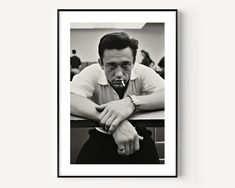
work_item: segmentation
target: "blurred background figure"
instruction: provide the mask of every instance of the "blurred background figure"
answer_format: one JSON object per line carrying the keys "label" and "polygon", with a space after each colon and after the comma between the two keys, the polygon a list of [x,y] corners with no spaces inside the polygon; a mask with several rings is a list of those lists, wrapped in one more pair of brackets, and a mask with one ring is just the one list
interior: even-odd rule
{"label": "blurred background figure", "polygon": [[73,48],[72,53],[73,54],[70,58],[70,81],[72,80],[73,76],[79,73],[80,71],[81,62],[80,58],[76,55],[76,50],[74,49]]}
{"label": "blurred background figure", "polygon": [[141,54],[143,57],[141,64],[142,64],[148,67],[153,68],[155,63],[154,62],[150,57],[149,53],[147,51],[143,50],[141,50]]}
{"label": "blurred background figure", "polygon": [[164,57],[162,57],[158,64],[157,70],[156,68],[155,70],[164,80],[165,74],[165,64]]}

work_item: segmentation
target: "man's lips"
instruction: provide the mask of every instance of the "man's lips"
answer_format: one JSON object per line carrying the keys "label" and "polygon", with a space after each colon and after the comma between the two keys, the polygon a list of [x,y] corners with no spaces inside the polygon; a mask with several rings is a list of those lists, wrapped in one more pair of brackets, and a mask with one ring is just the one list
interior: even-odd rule
{"label": "man's lips", "polygon": [[124,80],[117,80],[113,81],[113,84],[116,84],[121,85],[125,87],[125,83]]}

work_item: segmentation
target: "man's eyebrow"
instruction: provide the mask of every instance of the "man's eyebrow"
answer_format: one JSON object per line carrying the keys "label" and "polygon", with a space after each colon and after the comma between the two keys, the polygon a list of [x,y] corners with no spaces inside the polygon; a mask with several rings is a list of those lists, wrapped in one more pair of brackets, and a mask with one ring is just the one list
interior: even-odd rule
{"label": "man's eyebrow", "polygon": [[117,64],[114,62],[109,62],[105,63],[110,65],[111,64]]}
{"label": "man's eyebrow", "polygon": [[[112,62],[108,62],[105,64],[112,65],[116,65],[120,63],[115,62],[110,61]],[[123,61],[122,63],[121,61],[121,65],[126,64],[131,64],[133,62],[129,61]]]}
{"label": "man's eyebrow", "polygon": [[122,64],[131,64],[133,62],[129,61],[123,61]]}

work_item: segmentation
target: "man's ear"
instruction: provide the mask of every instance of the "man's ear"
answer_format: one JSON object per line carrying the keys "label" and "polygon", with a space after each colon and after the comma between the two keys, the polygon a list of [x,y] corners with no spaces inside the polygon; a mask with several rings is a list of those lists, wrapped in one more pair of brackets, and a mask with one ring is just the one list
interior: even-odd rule
{"label": "man's ear", "polygon": [[98,59],[99,64],[102,69],[104,70],[104,68],[103,63],[101,59]]}

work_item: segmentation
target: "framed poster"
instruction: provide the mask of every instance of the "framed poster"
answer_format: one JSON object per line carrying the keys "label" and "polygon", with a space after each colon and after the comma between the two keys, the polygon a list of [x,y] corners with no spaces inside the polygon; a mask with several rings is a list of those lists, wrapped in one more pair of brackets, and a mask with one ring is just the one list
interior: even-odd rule
{"label": "framed poster", "polygon": [[177,10],[173,9],[162,10],[85,10],[61,9],[57,11],[58,31],[58,165],[58,177],[177,177]]}

